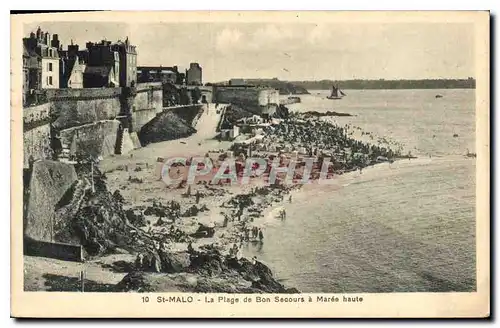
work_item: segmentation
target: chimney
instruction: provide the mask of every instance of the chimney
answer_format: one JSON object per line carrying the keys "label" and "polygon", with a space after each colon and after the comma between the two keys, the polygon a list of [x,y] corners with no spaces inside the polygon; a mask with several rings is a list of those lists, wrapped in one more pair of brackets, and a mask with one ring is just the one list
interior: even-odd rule
{"label": "chimney", "polygon": [[71,44],[72,45],[68,45],[68,57],[72,57],[77,56],[79,49],[79,47],[80,46]]}
{"label": "chimney", "polygon": [[51,45],[51,46],[59,49],[60,47],[60,42],[58,38],[58,34],[54,34],[52,38]]}
{"label": "chimney", "polygon": [[49,32],[48,31],[45,35],[45,43],[47,46],[51,46],[51,42],[52,40],[51,36]]}

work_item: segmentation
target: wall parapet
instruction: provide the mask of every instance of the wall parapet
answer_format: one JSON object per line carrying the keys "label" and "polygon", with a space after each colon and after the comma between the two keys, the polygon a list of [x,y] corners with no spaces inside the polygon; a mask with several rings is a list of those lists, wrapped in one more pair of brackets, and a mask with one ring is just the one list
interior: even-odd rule
{"label": "wall parapet", "polygon": [[138,92],[142,92],[152,90],[150,89],[157,90],[163,90],[163,87],[161,82],[149,82],[145,83],[138,83],[136,86],[137,93]]}
{"label": "wall parapet", "polygon": [[120,96],[122,92],[122,88],[84,88],[80,89],[55,89],[45,90],[48,100],[56,102],[56,101],[77,100],[92,100],[114,98]]}
{"label": "wall parapet", "polygon": [[24,254],[32,256],[37,256],[58,259],[62,260],[80,262],[84,262],[85,258],[85,253],[82,245],[75,245],[66,243],[45,241],[37,240],[29,238],[24,238]]}

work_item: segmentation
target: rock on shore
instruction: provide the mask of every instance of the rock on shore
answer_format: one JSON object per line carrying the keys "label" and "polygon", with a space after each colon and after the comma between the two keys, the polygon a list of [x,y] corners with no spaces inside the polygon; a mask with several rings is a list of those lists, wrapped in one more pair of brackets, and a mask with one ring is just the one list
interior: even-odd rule
{"label": "rock on shore", "polygon": [[172,112],[167,112],[162,114],[158,117],[147,124],[142,128],[139,137],[142,146],[152,143],[177,139],[187,137],[196,132],[196,129],[194,128],[187,122],[174,113]]}
{"label": "rock on shore", "polygon": [[191,263],[187,269],[171,274],[164,274],[140,271],[134,271],[125,276],[121,282],[116,285],[116,292],[161,292],[177,290],[187,292],[195,292],[206,293],[210,292],[221,293],[298,293],[299,291],[293,288],[286,288],[274,278],[270,269],[260,262],[252,263],[244,258],[238,259],[223,255],[215,249],[204,252],[196,252],[190,256]]}

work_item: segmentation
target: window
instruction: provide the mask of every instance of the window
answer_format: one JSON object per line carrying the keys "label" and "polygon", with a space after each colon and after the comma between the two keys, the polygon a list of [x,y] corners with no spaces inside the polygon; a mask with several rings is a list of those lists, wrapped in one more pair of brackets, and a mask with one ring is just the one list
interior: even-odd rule
{"label": "window", "polygon": [[50,71],[50,73],[53,69],[53,64],[52,63],[48,63],[48,71]]}
{"label": "window", "polygon": [[48,85],[52,85],[53,84],[53,80],[52,76],[49,76],[48,79]]}

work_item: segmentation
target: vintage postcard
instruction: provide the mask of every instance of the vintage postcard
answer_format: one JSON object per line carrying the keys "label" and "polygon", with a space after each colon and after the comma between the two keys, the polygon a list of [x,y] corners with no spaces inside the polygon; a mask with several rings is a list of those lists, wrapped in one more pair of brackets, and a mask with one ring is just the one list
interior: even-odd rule
{"label": "vintage postcard", "polygon": [[150,318],[197,317],[334,317],[488,317],[490,312],[489,113],[489,12],[102,12],[12,15],[11,63],[12,81],[12,250],[11,312],[13,317],[146,317]]}

